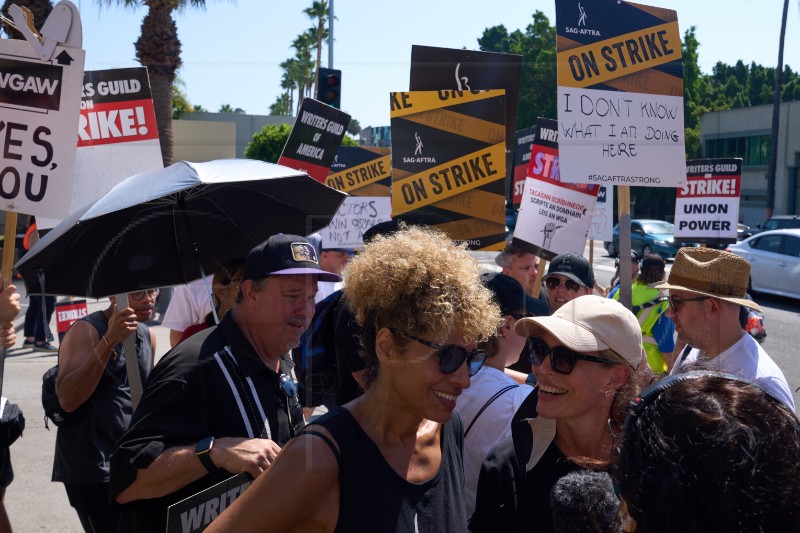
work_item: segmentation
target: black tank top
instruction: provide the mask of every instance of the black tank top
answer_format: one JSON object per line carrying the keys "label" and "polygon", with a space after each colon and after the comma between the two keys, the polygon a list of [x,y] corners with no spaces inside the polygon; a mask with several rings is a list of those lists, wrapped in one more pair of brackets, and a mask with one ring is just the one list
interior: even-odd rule
{"label": "black tank top", "polygon": [[439,469],[432,478],[421,483],[411,483],[396,473],[386,461],[375,443],[369,438],[349,411],[343,407],[337,407],[313,422],[307,429],[307,433],[315,434],[313,425],[319,425],[327,429],[338,444],[338,452],[328,439],[324,439],[336,455],[339,466],[340,497],[338,521],[334,533],[372,533],[376,532],[445,533],[466,531],[466,511],[463,492],[464,481],[462,452],[463,440],[462,424],[456,413],[441,429],[442,458]]}

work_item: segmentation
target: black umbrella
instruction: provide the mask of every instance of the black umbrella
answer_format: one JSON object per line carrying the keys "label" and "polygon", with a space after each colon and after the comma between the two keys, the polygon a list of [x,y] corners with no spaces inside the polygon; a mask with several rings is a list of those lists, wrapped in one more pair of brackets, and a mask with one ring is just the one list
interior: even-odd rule
{"label": "black umbrella", "polygon": [[327,225],[346,195],[315,180],[304,173],[282,166],[252,160],[229,159],[202,163],[179,162],[161,170],[135,175],[120,183],[96,202],[73,213],[40,240],[16,265],[30,293],[41,291],[40,278],[43,273],[45,293],[51,294],[96,297],[186,283],[214,270],[228,260],[244,257],[250,249],[274,233],[307,235]]}

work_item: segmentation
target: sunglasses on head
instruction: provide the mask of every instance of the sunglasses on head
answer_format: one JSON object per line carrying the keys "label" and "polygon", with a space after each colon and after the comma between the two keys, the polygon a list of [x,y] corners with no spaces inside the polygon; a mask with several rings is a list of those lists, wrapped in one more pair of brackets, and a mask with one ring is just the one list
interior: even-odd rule
{"label": "sunglasses on head", "polygon": [[442,345],[434,343],[421,339],[399,330],[392,328],[388,328],[392,332],[403,336],[436,350],[436,354],[439,359],[439,365],[440,371],[444,374],[451,374],[457,371],[466,361],[468,368],[470,377],[475,375],[483,365],[487,357],[487,353],[481,350],[475,351],[468,350],[461,346],[453,344],[447,345]]}
{"label": "sunglasses on head", "polygon": [[617,364],[620,362],[602,358],[583,354],[572,350],[564,346],[558,346],[551,348],[539,337],[528,337],[526,343],[526,349],[530,355],[529,362],[536,366],[541,365],[547,356],[550,356],[551,367],[553,371],[561,374],[568,375],[573,371],[577,360],[582,360],[590,362]]}
{"label": "sunglasses on head", "polygon": [[290,421],[290,433],[293,438],[303,427],[305,423],[303,416],[302,407],[299,401],[299,396],[296,384],[285,374],[279,374],[280,387],[287,399],[288,414]]}
{"label": "sunglasses on head", "polygon": [[[561,279],[557,277],[553,276],[545,279],[545,283],[546,287],[550,290],[554,290],[559,287],[561,283]],[[566,289],[571,292],[578,292],[582,286],[576,282],[570,279],[565,279],[564,284]]]}

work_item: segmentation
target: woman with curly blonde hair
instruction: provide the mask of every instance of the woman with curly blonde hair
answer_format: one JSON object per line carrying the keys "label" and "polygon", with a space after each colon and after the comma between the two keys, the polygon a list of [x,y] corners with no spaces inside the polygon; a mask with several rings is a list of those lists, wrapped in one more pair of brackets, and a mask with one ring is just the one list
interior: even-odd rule
{"label": "woman with curly blonde hair", "polygon": [[426,531],[466,531],[463,491],[462,428],[459,418],[453,416],[456,399],[482,365],[487,354],[475,348],[493,334],[501,321],[499,309],[480,280],[478,265],[467,251],[436,230],[412,226],[372,241],[345,269],[345,296],[361,329],[361,355],[366,363],[368,387],[364,395],[320,417],[283,449],[276,461],[207,531],[317,531],[321,532]]}

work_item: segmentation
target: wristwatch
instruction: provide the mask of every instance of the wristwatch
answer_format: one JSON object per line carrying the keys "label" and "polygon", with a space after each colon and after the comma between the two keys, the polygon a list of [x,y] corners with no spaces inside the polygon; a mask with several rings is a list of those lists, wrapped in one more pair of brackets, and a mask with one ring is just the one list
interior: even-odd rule
{"label": "wristwatch", "polygon": [[207,471],[210,473],[216,472],[218,469],[211,459],[210,452],[213,446],[214,438],[212,437],[207,437],[197,442],[195,449],[195,454]]}

